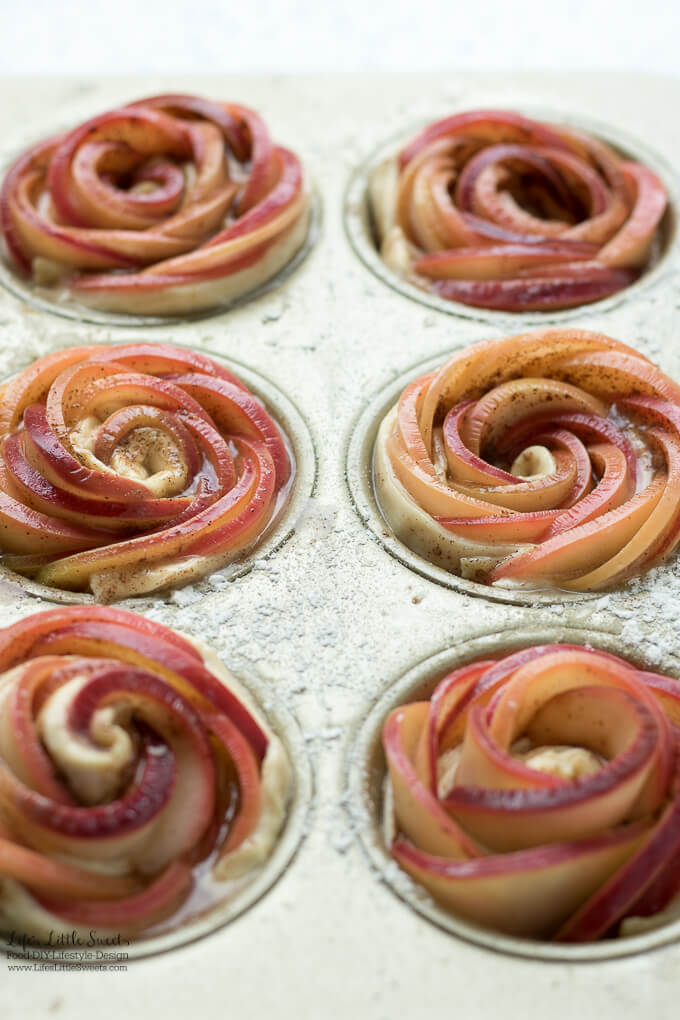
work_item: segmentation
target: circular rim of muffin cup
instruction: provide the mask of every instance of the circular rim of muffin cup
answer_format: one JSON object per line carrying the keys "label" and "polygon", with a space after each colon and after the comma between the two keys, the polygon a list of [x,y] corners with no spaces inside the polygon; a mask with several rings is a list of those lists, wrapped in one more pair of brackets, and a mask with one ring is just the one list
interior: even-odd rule
{"label": "circular rim of muffin cup", "polygon": [[527,622],[517,626],[508,626],[456,643],[455,647],[447,647],[416,663],[392,681],[350,729],[345,748],[343,776],[347,811],[358,839],[374,874],[403,903],[431,923],[466,942],[509,956],[548,962],[587,963],[630,957],[668,945],[680,939],[680,919],[644,933],[583,944],[561,944],[512,936],[479,926],[452,913],[436,902],[425,889],[398,867],[384,842],[384,796],[387,768],[381,738],[382,727],[388,714],[401,705],[430,697],[437,684],[451,670],[489,655],[508,654],[521,648],[546,643],[575,643],[613,653],[633,663],[680,679],[680,657],[665,654],[661,662],[647,663],[637,648],[607,629],[586,629],[577,623],[558,626]]}
{"label": "circular rim of muffin cup", "polygon": [[[633,283],[608,297],[563,310],[516,312],[488,309],[443,298],[406,280],[385,264],[380,253],[372,220],[368,188],[372,174],[383,161],[395,155],[421,130],[437,120],[421,119],[413,123],[408,131],[401,129],[379,144],[350,175],[343,197],[343,221],[346,237],[354,253],[365,268],[390,288],[417,304],[448,315],[484,323],[512,331],[521,323],[526,328],[573,323],[580,315],[606,313],[629,300],[643,297],[658,285],[680,259],[680,176],[663,156],[633,136],[602,121],[566,113],[560,110],[521,103],[507,107],[513,111],[545,123],[580,129],[610,145],[616,151],[633,158],[655,172],[667,190],[668,204],[658,229],[662,242],[662,250],[656,262]],[[449,113],[465,112],[471,106],[453,103]]]}
{"label": "circular rim of muffin cup", "polygon": [[[115,603],[121,607],[134,609],[141,599],[168,598],[173,591],[202,584],[217,573],[231,581],[248,574],[255,563],[274,555],[292,536],[316,487],[318,460],[311,432],[304,417],[288,396],[268,378],[240,362],[197,346],[169,341],[170,346],[198,352],[222,364],[234,373],[263,404],[281,430],[286,447],[293,457],[295,472],[286,501],[255,543],[225,566],[185,585],[181,585],[128,597]],[[25,593],[47,602],[66,605],[100,604],[90,592],[76,592],[40,584],[3,566],[0,557],[0,581],[19,585]],[[100,343],[104,347],[125,346],[132,342],[127,340],[108,341],[90,340],[91,345]],[[4,383],[19,373],[13,373],[1,381]]]}
{"label": "circular rim of muffin cup", "polygon": [[[288,757],[291,778],[283,825],[265,862],[235,881],[236,889],[204,910],[168,930],[145,937],[143,933],[131,938],[125,950],[129,961],[157,955],[195,942],[223,928],[243,914],[262,898],[283,875],[294,859],[307,833],[309,815],[312,811],[315,785],[313,772],[303,733],[295,715],[268,683],[251,675],[233,671],[237,681],[252,699],[274,734],[280,739]],[[6,935],[0,935],[0,952],[7,952],[10,947]],[[172,915],[162,924],[172,925]],[[229,668],[223,657],[219,654],[218,659]]]}

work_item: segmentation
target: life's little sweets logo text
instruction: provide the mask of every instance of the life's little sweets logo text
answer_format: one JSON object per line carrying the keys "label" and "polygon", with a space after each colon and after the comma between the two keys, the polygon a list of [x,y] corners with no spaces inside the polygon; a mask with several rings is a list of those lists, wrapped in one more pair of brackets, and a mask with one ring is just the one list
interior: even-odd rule
{"label": "life's little sweets logo text", "polygon": [[50,930],[46,938],[41,939],[32,934],[15,930],[5,933],[5,950],[7,970],[11,972],[42,972],[93,970],[127,971],[129,939],[119,933],[103,933],[93,929],[86,933],[81,930],[63,931]]}

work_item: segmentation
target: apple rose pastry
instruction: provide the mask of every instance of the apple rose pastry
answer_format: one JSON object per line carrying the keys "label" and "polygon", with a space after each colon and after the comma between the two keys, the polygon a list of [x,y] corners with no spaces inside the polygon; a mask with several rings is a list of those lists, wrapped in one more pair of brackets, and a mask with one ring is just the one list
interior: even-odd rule
{"label": "apple rose pastry", "polygon": [[220,568],[255,544],[284,505],[292,477],[292,465],[282,433],[256,397],[230,372],[207,356],[165,344],[137,344],[72,348],[41,358],[4,386],[0,394],[0,545],[4,565],[45,585],[76,591],[90,591],[102,602],[187,583]]}
{"label": "apple rose pastry", "polygon": [[680,772],[677,753],[680,693],[679,681],[641,670],[613,655],[577,646],[548,645],[524,649],[499,660],[477,661],[454,671],[439,683],[430,700],[399,707],[388,716],[383,732],[396,834],[390,849],[397,862],[451,912],[482,926],[523,937],[585,942],[620,933],[623,918],[647,918],[664,910],[680,890]]}
{"label": "apple rose pastry", "polygon": [[168,315],[194,312],[228,302],[266,282],[288,263],[306,238],[310,205],[297,155],[273,143],[261,117],[245,107],[182,95],[160,95],[101,114],[69,132],[37,144],[16,161],[7,174],[0,196],[0,230],[16,268],[40,284],[52,285],[81,303],[102,310],[136,314]]}
{"label": "apple rose pastry", "polygon": [[128,612],[100,607],[77,607],[39,613],[0,631],[0,915],[4,925],[41,939],[58,930],[93,929],[136,935],[170,918],[182,906],[182,919],[227,895],[226,880],[242,880],[268,858],[284,820],[291,770],[281,743],[247,705],[236,681],[215,657],[169,629]]}
{"label": "apple rose pastry", "polygon": [[380,426],[374,449],[374,481],[381,510],[399,538],[414,551],[449,571],[496,586],[556,587],[584,592],[613,586],[671,555],[680,539],[680,388],[640,353],[602,334],[580,330],[549,329],[476,344],[453,355],[440,370],[425,374],[407,386]]}
{"label": "apple rose pastry", "polygon": [[382,164],[372,175],[370,201],[383,259],[399,276],[446,299],[478,307],[512,312],[551,311],[589,303],[611,295],[632,283],[657,255],[657,229],[667,203],[665,187],[651,169],[621,156],[601,140],[562,125],[545,124],[507,111],[475,111],[454,115],[427,127],[395,157]]}

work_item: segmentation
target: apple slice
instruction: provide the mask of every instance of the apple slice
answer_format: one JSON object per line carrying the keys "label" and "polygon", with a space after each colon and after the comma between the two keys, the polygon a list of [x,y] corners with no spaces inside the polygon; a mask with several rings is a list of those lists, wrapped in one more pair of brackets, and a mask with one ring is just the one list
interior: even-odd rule
{"label": "apple slice", "polygon": [[[579,744],[606,755],[609,760],[599,771],[576,782],[569,782],[540,774],[493,748],[483,726],[480,709],[471,709],[455,786],[441,803],[453,819],[484,846],[501,853],[594,836],[634,817],[633,807],[655,763],[656,721],[645,705],[635,702],[629,693],[606,687],[584,687],[578,690],[566,691],[551,700],[549,723],[545,711],[534,722],[534,732],[549,728],[568,735],[563,739],[548,739],[545,743],[572,745],[576,738],[567,725],[557,725],[553,713],[562,712],[568,725],[576,719],[580,730]],[[608,728],[602,733],[604,718]]]}
{"label": "apple slice", "polygon": [[539,245],[506,245],[471,248],[460,247],[456,249],[429,254],[417,260],[414,264],[415,271],[436,280],[492,280],[512,278],[518,270],[530,268],[536,265],[540,267],[558,265],[567,261],[590,260],[598,251],[595,245],[556,241]]}
{"label": "apple slice", "polygon": [[642,266],[646,263],[656,230],[667,205],[667,197],[665,188],[657,176],[648,168],[632,162],[625,162],[624,171],[628,179],[632,181],[635,193],[635,203],[631,213],[625,224],[608,242],[599,252],[599,260],[605,264],[614,267],[635,265]]}
{"label": "apple slice", "polygon": [[39,892],[56,897],[61,897],[70,902],[81,899],[96,899],[106,901],[125,898],[134,892],[137,883],[136,879],[126,876],[112,876],[75,867],[48,857],[39,852],[22,846],[0,836],[0,874],[5,878],[21,882],[35,893]]}
{"label": "apple slice", "polygon": [[444,854],[454,858],[476,857],[480,851],[475,843],[440,806],[436,797],[418,777],[414,768],[412,759],[415,753],[419,735],[426,723],[428,711],[428,703],[416,703],[405,708],[397,709],[388,716],[383,731],[383,741],[391,779],[396,815],[400,828],[414,839],[429,852]]}
{"label": "apple slice", "polygon": [[637,274],[632,270],[593,266],[586,277],[555,274],[547,280],[519,278],[508,278],[497,281],[451,280],[436,283],[433,288],[438,295],[446,299],[477,307],[517,312],[546,311],[571,308],[601,300],[614,294],[633,283]]}
{"label": "apple slice", "polygon": [[644,836],[644,827],[639,824],[587,840],[521,851],[510,854],[459,861],[427,854],[399,836],[392,844],[392,854],[399,865],[449,910],[476,924],[520,937],[547,938],[572,913],[574,904],[586,900],[635,853]]}
{"label": "apple slice", "polygon": [[474,401],[466,401],[455,406],[448,412],[443,425],[443,437],[449,471],[452,479],[456,482],[478,485],[498,485],[502,483],[513,483],[517,480],[512,474],[484,461],[469,449],[461,434],[461,429],[467,413],[476,406]]}
{"label": "apple slice", "polygon": [[423,130],[400,154],[399,161],[402,169],[427,146],[440,138],[459,135],[470,136],[481,141],[493,143],[510,138],[521,144],[539,144],[552,145],[559,149],[567,149],[566,143],[559,133],[548,125],[526,118],[516,113],[503,110],[482,110],[460,113],[440,120]]}
{"label": "apple slice", "polygon": [[87,928],[132,932],[150,927],[172,914],[182,900],[186,899],[193,884],[192,867],[180,860],[171,864],[149,885],[140,892],[123,898],[115,902],[104,901],[101,894],[88,900],[76,901],[58,898],[53,895],[36,895],[39,905],[59,918]]}
{"label": "apple slice", "polygon": [[580,908],[563,925],[557,933],[556,939],[563,942],[592,941],[604,935],[619,921],[628,914],[635,911],[635,904],[662,874],[671,862],[675,862],[680,851],[680,800],[675,787],[673,800],[668,806],[658,824],[652,830],[623,867],[616,871],[605,884],[595,891]]}
{"label": "apple slice", "polygon": [[[617,507],[548,538],[534,549],[519,553],[497,566],[488,577],[491,584],[508,578],[523,579],[548,579],[562,586],[590,590],[596,585],[592,582],[600,576],[594,569],[583,577],[582,571],[589,567],[599,568],[621,553],[647,523],[662,499],[667,486],[666,478],[660,475],[642,491]],[[609,571],[602,570],[603,579]],[[592,503],[584,509],[593,509]]]}
{"label": "apple slice", "polygon": [[554,522],[562,515],[562,510],[544,510],[535,512],[515,513],[511,516],[468,518],[462,517],[450,518],[435,516],[436,521],[453,534],[486,544],[515,544],[534,543],[541,540]]}

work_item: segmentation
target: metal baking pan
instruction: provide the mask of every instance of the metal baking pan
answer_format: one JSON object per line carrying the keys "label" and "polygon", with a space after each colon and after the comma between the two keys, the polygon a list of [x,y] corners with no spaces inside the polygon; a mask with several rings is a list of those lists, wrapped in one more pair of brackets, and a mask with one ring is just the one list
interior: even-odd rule
{"label": "metal baking pan", "polygon": [[[347,1018],[446,1017],[453,1010],[467,1018],[596,1015],[604,1019],[636,1017],[642,1007],[662,1019],[674,1014],[680,947],[672,932],[620,959],[599,950],[567,957],[477,938],[394,893],[385,851],[375,844],[370,790],[359,781],[379,705],[427,676],[408,672],[435,655],[452,662],[491,635],[528,634],[537,640],[574,630],[592,644],[628,649],[652,668],[674,670],[680,648],[676,623],[680,584],[678,559],[615,592],[582,600],[503,604],[428,574],[378,536],[355,494],[366,489],[352,455],[374,423],[368,409],[384,403],[400,377],[465,345],[526,327],[534,317],[461,313],[406,296],[370,270],[357,253],[362,171],[376,150],[419,125],[460,109],[487,106],[549,111],[552,117],[601,128],[603,135],[658,158],[676,195],[674,167],[680,169],[680,127],[667,113],[680,98],[678,80],[639,74],[465,74],[456,75],[167,77],[162,79],[4,79],[0,109],[0,164],[55,126],[65,126],[126,100],[169,89],[244,102],[261,112],[279,140],[297,150],[316,185],[322,212],[317,240],[300,264],[274,287],[216,316],[153,325],[67,319],[0,286],[0,377],[17,371],[33,359],[68,344],[149,339],[193,346],[242,366],[246,381],[269,380],[304,421],[317,457],[291,534],[253,558],[252,569],[223,574],[167,595],[129,599],[124,606],[179,630],[199,634],[266,701],[266,690],[296,719],[314,774],[314,790],[299,849],[276,882],[248,909],[193,943],[131,961],[126,972],[21,973],[4,968],[0,999],[6,1016],[82,1017],[143,1014],[149,1002],[168,1019],[196,1013],[209,1020],[230,1012],[245,1017]],[[680,269],[674,241],[648,282],[568,317],[568,323],[601,330],[639,349],[679,380]],[[50,606],[37,593],[4,576],[0,581],[0,620],[4,625]]]}

